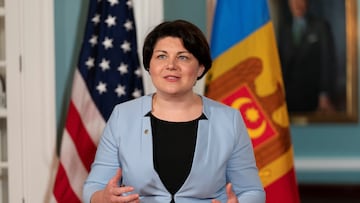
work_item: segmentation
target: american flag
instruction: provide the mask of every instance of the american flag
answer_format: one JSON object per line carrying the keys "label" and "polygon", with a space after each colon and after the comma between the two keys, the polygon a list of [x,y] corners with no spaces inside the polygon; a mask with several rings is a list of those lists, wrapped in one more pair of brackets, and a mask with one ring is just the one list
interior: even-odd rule
{"label": "american flag", "polygon": [[81,202],[83,184],[88,174],[95,155],[98,142],[106,122],[109,117],[114,106],[119,103],[124,102],[143,95],[142,71],[140,67],[137,49],[136,32],[133,11],[133,5],[131,0],[90,0],[87,23],[81,50],[77,67],[74,74],[72,90],[64,131],[62,136],[58,167],[53,190],[53,194],[57,202],[66,203],[72,203]]}

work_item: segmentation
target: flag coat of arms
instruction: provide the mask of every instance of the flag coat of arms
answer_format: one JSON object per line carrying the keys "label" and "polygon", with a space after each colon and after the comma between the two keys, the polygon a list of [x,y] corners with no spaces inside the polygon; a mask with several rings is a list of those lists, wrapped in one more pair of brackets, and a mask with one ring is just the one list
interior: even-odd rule
{"label": "flag coat of arms", "polygon": [[273,26],[270,16],[266,0],[217,0],[210,43],[213,61],[213,65],[207,76],[205,95],[237,109],[242,115],[252,141],[260,177],[266,192],[266,203],[300,203],[295,173],[293,155],[293,149],[290,136],[289,121],[285,98],[281,69]]}
{"label": "flag coat of arms", "polygon": [[96,153],[97,145],[106,122],[110,115],[115,105],[143,95],[142,73],[138,57],[135,24],[133,12],[133,5],[131,0],[91,0],[89,4],[88,17],[81,50],[77,66],[74,73],[72,91],[64,131],[62,136],[58,167],[53,190],[54,201],[64,203],[71,203],[82,202],[82,190],[83,184],[89,172]]}

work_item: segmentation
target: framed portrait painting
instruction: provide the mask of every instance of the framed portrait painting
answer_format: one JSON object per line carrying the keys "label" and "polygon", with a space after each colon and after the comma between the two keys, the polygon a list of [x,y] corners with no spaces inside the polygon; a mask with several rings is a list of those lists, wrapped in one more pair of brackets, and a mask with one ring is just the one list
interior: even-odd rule
{"label": "framed portrait painting", "polygon": [[357,4],[356,0],[347,0],[345,1],[333,0],[269,0],[270,11],[276,34],[286,96],[286,100],[291,121],[296,124],[319,123],[357,122],[358,118],[358,114],[357,49]]}

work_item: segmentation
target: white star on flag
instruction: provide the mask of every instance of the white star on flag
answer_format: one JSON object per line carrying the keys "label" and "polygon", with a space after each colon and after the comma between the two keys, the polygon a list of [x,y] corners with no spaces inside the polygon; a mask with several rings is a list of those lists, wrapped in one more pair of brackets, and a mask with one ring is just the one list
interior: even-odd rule
{"label": "white star on flag", "polygon": [[118,72],[119,71],[121,75],[123,75],[127,73],[128,73],[128,68],[127,64],[126,64],[122,62],[118,68]]}
{"label": "white star on flag", "polygon": [[99,94],[102,94],[107,91],[106,86],[106,84],[100,81],[96,88],[98,90]]}
{"label": "white star on flag", "polygon": [[125,27],[127,31],[129,31],[133,29],[133,22],[129,20],[128,20],[124,23],[124,27]]}
{"label": "white star on flag", "polygon": [[86,67],[87,65],[88,69],[92,69],[90,68],[94,67],[95,63],[94,65],[95,62],[95,59],[91,57],[90,56],[86,62]]}
{"label": "white star on flag", "polygon": [[103,71],[105,71],[109,69],[110,69],[110,64],[109,66],[110,62],[110,61],[105,59],[104,57],[99,65]]}
{"label": "white star on flag", "polygon": [[89,44],[90,42],[91,46],[95,46],[96,45],[98,41],[96,40],[98,39],[96,35],[93,35],[89,41]]}
{"label": "white star on flag", "polygon": [[108,2],[109,2],[111,6],[113,6],[117,4],[118,4],[118,0],[108,0]]}
{"label": "white star on flag", "polygon": [[122,85],[118,85],[116,89],[115,88],[115,92],[116,92],[118,97],[121,97],[122,95],[126,95],[125,88],[126,87]]}
{"label": "white star on flag", "polygon": [[137,75],[137,77],[141,78],[142,76],[142,72],[141,67],[138,67],[135,71],[135,75]]}
{"label": "white star on flag", "polygon": [[96,25],[100,22],[100,16],[101,15],[97,14],[92,18],[92,22]]}
{"label": "white star on flag", "polygon": [[114,16],[109,15],[107,19],[105,21],[108,26],[109,27],[117,25],[116,24],[116,17]]}
{"label": "white star on flag", "polygon": [[133,6],[133,2],[130,0],[128,0],[126,3],[126,5],[129,7],[127,8],[132,8]]}
{"label": "white star on flag", "polygon": [[132,94],[133,97],[136,98],[140,97],[142,93],[142,91],[138,89],[137,90],[136,88]]}
{"label": "white star on flag", "polygon": [[122,43],[124,44],[121,44],[121,48],[122,48],[124,53],[131,51],[131,46],[130,48],[131,44],[127,41],[126,40]]}
{"label": "white star on flag", "polygon": [[106,50],[113,47],[113,43],[112,45],[113,39],[111,39],[107,37],[105,37],[105,39],[102,44],[103,44]]}

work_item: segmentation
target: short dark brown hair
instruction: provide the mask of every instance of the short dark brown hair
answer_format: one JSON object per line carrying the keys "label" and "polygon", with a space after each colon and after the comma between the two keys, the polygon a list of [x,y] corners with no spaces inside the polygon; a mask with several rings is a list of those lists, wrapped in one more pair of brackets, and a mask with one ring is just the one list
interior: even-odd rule
{"label": "short dark brown hair", "polygon": [[166,21],[162,23],[157,26],[149,33],[145,39],[143,47],[143,63],[145,70],[149,71],[149,66],[150,62],[153,52],[154,47],[158,40],[167,37],[173,37],[180,38],[184,46],[190,53],[194,55],[201,65],[205,67],[204,73],[197,79],[201,79],[211,67],[212,63],[210,52],[210,48],[205,36],[199,28],[193,24],[187,21],[183,20],[176,20],[174,21]]}

